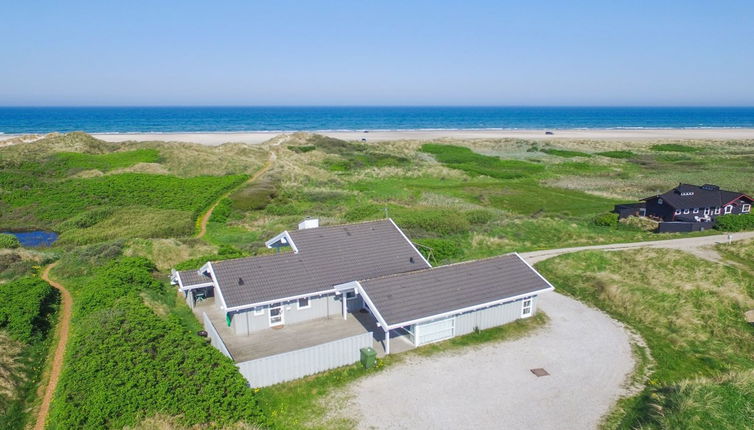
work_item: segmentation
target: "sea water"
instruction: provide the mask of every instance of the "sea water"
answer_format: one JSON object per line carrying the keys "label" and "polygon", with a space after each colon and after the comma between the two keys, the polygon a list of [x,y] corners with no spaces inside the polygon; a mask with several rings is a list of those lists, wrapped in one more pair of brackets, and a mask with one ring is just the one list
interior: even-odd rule
{"label": "sea water", "polygon": [[290,131],[477,129],[609,129],[674,128],[754,128],[754,107],[0,107],[0,133],[8,134],[83,131],[90,133],[128,133]]}

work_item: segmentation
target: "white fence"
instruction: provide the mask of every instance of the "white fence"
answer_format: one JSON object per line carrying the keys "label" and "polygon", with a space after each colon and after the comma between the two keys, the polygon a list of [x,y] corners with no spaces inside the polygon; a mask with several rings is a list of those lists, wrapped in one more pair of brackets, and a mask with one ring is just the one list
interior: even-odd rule
{"label": "white fence", "polygon": [[203,312],[204,329],[208,334],[211,340],[211,344],[217,348],[221,352],[226,356],[232,359],[233,358],[213,325],[211,321],[205,312]]}
{"label": "white fence", "polygon": [[373,346],[373,333],[367,332],[358,335],[302,349],[261,358],[244,362],[237,364],[242,375],[248,380],[251,387],[262,387],[292,380],[359,361],[361,348]]}

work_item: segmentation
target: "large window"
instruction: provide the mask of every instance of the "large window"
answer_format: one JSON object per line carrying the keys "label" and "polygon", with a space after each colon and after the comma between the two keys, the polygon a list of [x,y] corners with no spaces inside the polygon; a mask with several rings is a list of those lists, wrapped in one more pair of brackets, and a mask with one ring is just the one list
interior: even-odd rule
{"label": "large window", "polygon": [[304,309],[309,308],[311,307],[310,298],[306,297],[307,298],[299,298],[298,301],[298,309]]}
{"label": "large window", "polygon": [[523,318],[529,317],[532,315],[533,307],[533,299],[531,298],[527,298],[522,301],[522,305],[521,316]]}

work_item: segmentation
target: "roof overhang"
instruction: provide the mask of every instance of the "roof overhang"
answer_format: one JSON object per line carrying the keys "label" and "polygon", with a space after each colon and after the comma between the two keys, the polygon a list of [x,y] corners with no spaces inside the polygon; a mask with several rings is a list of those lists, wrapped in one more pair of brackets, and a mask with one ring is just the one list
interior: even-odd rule
{"label": "roof overhang", "polygon": [[276,303],[295,300],[308,297],[316,296],[338,292],[335,288],[331,289],[308,293],[292,296],[251,303],[248,304],[225,308],[225,312],[236,312]]}
{"label": "roof overhang", "polygon": [[[288,231],[286,230],[265,242],[266,248],[276,248],[282,246],[290,246],[294,252],[294,253],[298,253],[298,249],[292,239]],[[276,244],[280,244],[280,246],[275,246]]]}

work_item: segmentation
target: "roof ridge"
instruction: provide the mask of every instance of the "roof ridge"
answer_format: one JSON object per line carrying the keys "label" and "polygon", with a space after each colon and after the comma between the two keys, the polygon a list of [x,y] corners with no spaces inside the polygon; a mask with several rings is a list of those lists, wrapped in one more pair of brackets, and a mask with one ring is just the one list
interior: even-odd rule
{"label": "roof ridge", "polygon": [[391,220],[391,218],[381,218],[381,219],[361,221],[356,221],[348,223],[322,226],[311,228],[304,229],[286,230],[290,234],[296,233],[304,231],[315,231],[325,229],[333,229],[333,228],[349,226],[356,225],[372,223],[383,222]]}
{"label": "roof ridge", "polygon": [[507,253],[483,258],[452,263],[444,265],[431,267],[412,271],[398,273],[382,276],[359,280],[357,282],[363,282],[375,280],[380,279],[385,279],[400,276],[413,274],[417,274],[429,271],[450,267],[473,263],[481,262],[498,258],[517,255],[521,258],[519,254],[516,251]]}

